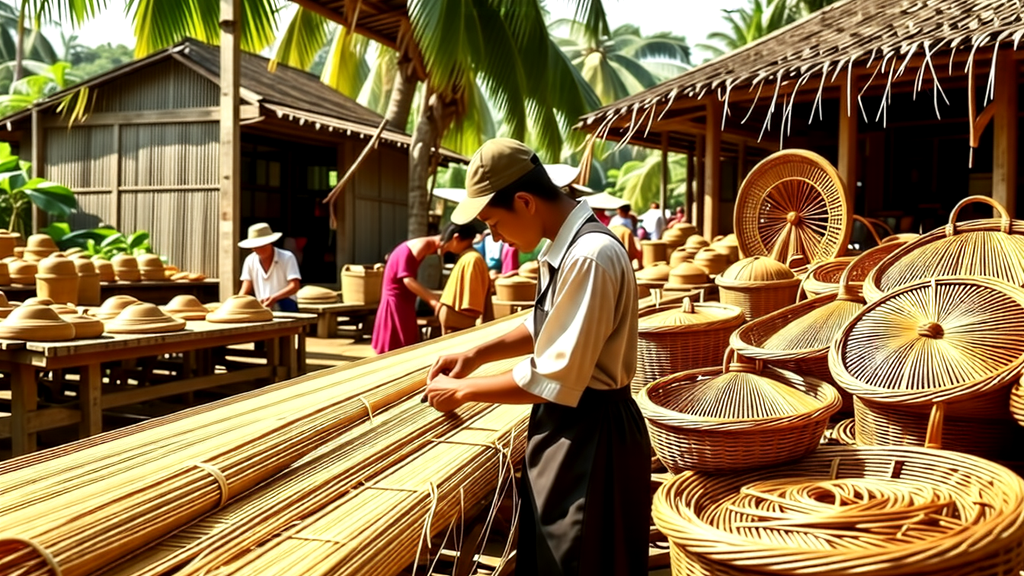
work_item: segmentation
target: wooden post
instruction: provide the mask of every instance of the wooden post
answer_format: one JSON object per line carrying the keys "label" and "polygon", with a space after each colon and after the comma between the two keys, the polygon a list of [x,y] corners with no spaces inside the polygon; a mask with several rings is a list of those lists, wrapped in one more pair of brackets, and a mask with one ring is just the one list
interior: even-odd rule
{"label": "wooden post", "polygon": [[741,185],[747,173],[745,168],[746,164],[746,148],[747,144],[745,140],[741,140],[738,145],[737,172],[737,185]]}
{"label": "wooden post", "polygon": [[838,170],[841,178],[846,188],[845,192],[848,208],[852,214],[855,206],[857,182],[858,117],[857,100],[855,96],[855,86],[849,85],[844,81],[840,87],[839,124],[838,163]]}
{"label": "wooden post", "polygon": [[79,387],[79,405],[81,413],[81,419],[79,425],[79,438],[84,438],[98,434],[102,432],[102,417],[101,394],[102,379],[101,366],[98,362],[81,367]]}
{"label": "wooden post", "polygon": [[705,145],[704,158],[705,165],[704,176],[705,183],[704,190],[704,202],[703,227],[704,235],[709,241],[718,233],[721,192],[721,127],[722,103],[712,95],[706,105]]}
{"label": "wooden post", "polygon": [[16,363],[11,370],[11,395],[12,413],[11,418],[12,456],[20,456],[36,450],[36,432],[30,432],[30,425],[31,413],[38,408],[38,400],[36,382],[36,371],[34,366],[28,364]]}
{"label": "wooden post", "polygon": [[688,221],[692,220],[695,216],[697,208],[695,189],[695,173],[694,150],[690,149],[687,153],[687,201],[689,205],[685,207],[688,211]]}
{"label": "wooden post", "polygon": [[237,19],[241,17],[241,0],[220,0],[220,24],[221,32],[220,55],[220,174],[218,274],[220,282],[220,298],[222,302],[234,294],[240,266],[236,244],[240,239],[240,136],[239,113],[240,39],[238,35]]}
{"label": "wooden post", "polygon": [[[32,140],[31,159],[32,166],[30,171],[33,178],[38,177],[44,177],[45,147],[45,128],[43,125],[39,108],[33,108],[31,114],[31,136]],[[33,203],[29,203],[31,214],[30,224],[31,228],[30,233],[34,233],[44,226],[43,221],[44,216],[41,210]]]}
{"label": "wooden post", "polygon": [[662,215],[668,206],[667,201],[668,197],[669,175],[668,152],[669,134],[667,130],[662,132],[661,145],[661,176],[660,199],[659,205]]}
{"label": "wooden post", "polygon": [[1011,218],[1016,216],[1018,143],[1018,118],[1017,114],[1018,92],[1018,63],[1008,51],[998,59],[995,82],[993,152],[993,182],[992,197],[1005,207]]}
{"label": "wooden post", "polygon": [[115,124],[111,127],[113,131],[112,140],[113,156],[110,169],[111,186],[108,224],[119,230],[121,226],[120,211],[121,204],[119,187],[120,183],[120,124]]}
{"label": "wooden post", "polygon": [[705,174],[705,137],[701,135],[697,138],[696,155],[696,172],[697,192],[695,195],[695,201],[696,205],[691,220],[692,224],[697,228],[698,233],[702,233],[702,226],[704,199],[705,183],[704,172]]}

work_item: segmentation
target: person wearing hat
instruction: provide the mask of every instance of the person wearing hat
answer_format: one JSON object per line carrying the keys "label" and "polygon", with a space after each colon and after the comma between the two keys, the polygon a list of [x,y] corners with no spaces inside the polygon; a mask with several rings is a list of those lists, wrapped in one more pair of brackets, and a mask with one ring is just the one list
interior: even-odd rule
{"label": "person wearing hat", "polygon": [[267,223],[257,223],[249,227],[246,239],[237,244],[240,248],[253,250],[243,263],[241,277],[242,284],[239,294],[243,295],[252,293],[265,307],[288,312],[298,312],[298,307],[294,296],[300,287],[301,276],[296,258],[291,252],[272,246],[281,236],[281,232],[274,232]]}
{"label": "person wearing hat", "polygon": [[[467,198],[454,210],[452,221],[465,222],[477,217],[488,225],[495,238],[523,251],[531,251],[545,238],[550,241],[541,253],[537,302],[525,322],[507,334],[463,353],[439,358],[429,372],[425,399],[438,411],[449,412],[468,402],[533,404],[523,470],[516,572],[534,575],[631,575],[647,573],[650,502],[650,444],[645,423],[628,388],[636,370],[638,313],[636,283],[628,255],[619,240],[594,217],[588,203],[579,204],[555,185],[532,150],[514,139],[492,139],[476,152],[467,170]],[[487,362],[529,355],[510,371],[496,376],[472,377],[474,370]]]}

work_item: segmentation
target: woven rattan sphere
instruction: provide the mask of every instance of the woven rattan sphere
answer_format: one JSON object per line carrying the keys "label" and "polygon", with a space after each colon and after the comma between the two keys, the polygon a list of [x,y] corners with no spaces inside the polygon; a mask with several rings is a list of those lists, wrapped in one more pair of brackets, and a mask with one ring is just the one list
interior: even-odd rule
{"label": "woven rattan sphere", "polygon": [[734,214],[734,224],[741,257],[763,255],[787,264],[795,255],[803,255],[809,264],[831,259],[843,254],[847,247],[851,230],[851,219],[841,178],[833,166],[821,156],[805,150],[784,150],[775,153],[763,160],[747,175],[740,188]]}

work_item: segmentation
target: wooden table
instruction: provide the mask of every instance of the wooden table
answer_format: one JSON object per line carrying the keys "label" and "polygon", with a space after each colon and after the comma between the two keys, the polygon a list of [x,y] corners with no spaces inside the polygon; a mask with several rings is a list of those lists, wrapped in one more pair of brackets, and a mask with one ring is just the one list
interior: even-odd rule
{"label": "wooden table", "polygon": [[357,318],[362,317],[364,326],[363,332],[365,336],[367,326],[370,317],[374,316],[378,308],[378,304],[350,303],[338,303],[320,304],[298,303],[299,313],[317,314],[316,338],[332,338],[337,336],[338,330],[338,316]]}
{"label": "wooden table", "polygon": [[[0,419],[0,437],[12,437],[13,454],[17,456],[35,450],[36,432],[78,423],[80,439],[102,432],[102,410],[228,384],[257,380],[278,381],[296,377],[305,371],[305,331],[317,318],[306,314],[275,313],[274,321],[261,323],[219,324],[191,320],[181,332],[148,335],[104,334],[102,338],[61,342],[31,342],[0,339],[0,369],[10,374],[12,415]],[[101,363],[128,360],[183,352],[185,359],[180,380],[103,393]],[[237,370],[222,374],[205,373],[197,367],[196,355],[212,348],[260,341],[266,341],[266,365]],[[78,367],[80,373],[78,401],[65,406],[38,409],[36,370],[52,370]]]}
{"label": "wooden table", "polygon": [[[195,296],[202,302],[212,302],[217,300],[219,296],[219,281],[214,279],[208,279],[203,281],[193,282],[159,281],[124,282],[101,282],[101,300],[105,300],[112,296],[122,294],[130,295],[142,301],[161,305],[166,304],[174,297],[181,294],[187,294]],[[0,291],[11,301],[23,301],[27,298],[36,296],[36,285],[11,284],[6,286],[0,286]]]}

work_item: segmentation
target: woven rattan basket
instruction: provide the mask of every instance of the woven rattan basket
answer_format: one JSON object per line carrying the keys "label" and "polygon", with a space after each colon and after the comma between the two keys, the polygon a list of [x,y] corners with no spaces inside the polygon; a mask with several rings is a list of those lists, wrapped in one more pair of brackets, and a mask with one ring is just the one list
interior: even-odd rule
{"label": "woven rattan basket", "polygon": [[734,227],[741,257],[768,256],[780,262],[789,263],[794,255],[803,255],[809,265],[842,256],[847,248],[852,225],[842,180],[833,166],[821,156],[810,151],[793,149],[776,152],[758,163],[745,178],[738,193],[734,215]]}
{"label": "woven rattan basket", "polygon": [[[827,294],[792,305],[750,322],[733,333],[729,343],[738,353],[748,358],[764,361],[767,365],[795,372],[834,383],[828,364],[829,348],[850,320],[864,308],[865,304],[861,294],[850,286],[848,273],[844,273],[838,293]],[[852,411],[852,396],[841,392],[844,402],[844,411]]]}
{"label": "woven rattan basket", "polygon": [[1012,576],[1024,568],[1024,480],[1005,467],[970,455],[930,449],[827,446],[796,464],[732,476],[687,471],[666,483],[656,492],[652,509],[654,522],[670,542],[673,576],[707,575],[726,576],[776,575],[783,576]]}
{"label": "woven rattan basket", "polygon": [[669,259],[668,243],[660,240],[644,240],[640,242],[642,254],[642,262],[645,267],[650,266],[657,262],[667,262]]}
{"label": "woven rattan basket", "polygon": [[695,303],[687,297],[680,306],[640,318],[638,332],[637,371],[632,383],[632,391],[635,395],[641,388],[658,379],[684,371],[715,366],[719,363],[728,345],[730,335],[743,321],[742,311],[736,307],[718,303]]}
{"label": "woven rattan basket", "polygon": [[800,281],[789,268],[769,258],[761,256],[754,256],[735,263],[718,276],[715,281],[719,288],[719,294],[721,302],[741,307],[747,320],[759,318],[794,303],[799,287]]}
{"label": "woven rattan basket", "polygon": [[839,291],[839,279],[853,261],[854,257],[841,257],[822,262],[810,267],[801,284],[801,291],[811,298],[827,294],[833,294]]}
{"label": "woven rattan basket", "polygon": [[823,381],[764,366],[761,362],[735,361],[734,354],[729,349],[724,367],[688,371],[658,380],[643,388],[637,396],[637,402],[647,422],[653,446],[660,460],[674,473],[690,470],[732,471],[772,465],[800,458],[810,453],[817,447],[831,415],[840,408],[840,397],[834,388]]}
{"label": "woven rattan basket", "polygon": [[1023,380],[1016,383],[1012,389],[1010,401],[1010,407],[1011,413],[1016,421],[1022,426],[1024,426],[1024,380]]}
{"label": "woven rattan basket", "polygon": [[[864,293],[868,303],[878,300],[882,295],[914,282],[935,277],[960,276],[980,276],[997,278],[1018,286],[1024,286],[1024,221],[1011,219],[1003,207],[989,197],[973,196],[959,202],[951,213],[949,224],[906,243],[880,262],[865,280]],[[955,222],[963,206],[973,203],[984,203],[992,206],[1002,217],[995,219],[974,220],[961,223]]]}

